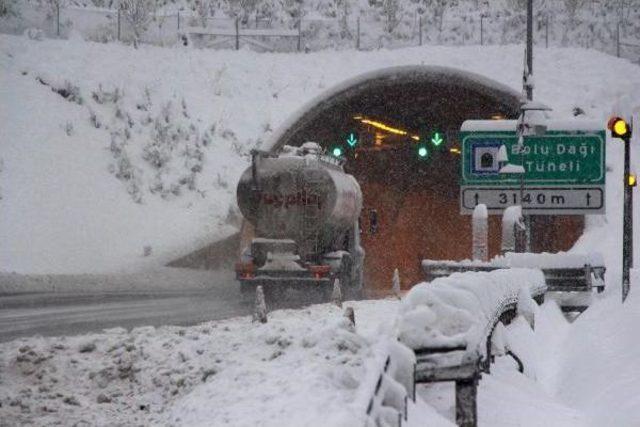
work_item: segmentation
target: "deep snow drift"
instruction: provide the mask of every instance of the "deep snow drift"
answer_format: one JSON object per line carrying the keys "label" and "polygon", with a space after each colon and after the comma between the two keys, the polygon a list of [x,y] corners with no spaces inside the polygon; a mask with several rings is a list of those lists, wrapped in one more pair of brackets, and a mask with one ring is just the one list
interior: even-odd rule
{"label": "deep snow drift", "polygon": [[[518,90],[521,82],[522,47],[427,47],[375,52],[325,52],[309,54],[257,54],[245,51],[217,51],[147,47],[136,49],[115,44],[106,45],[79,41],[34,41],[24,37],[0,36],[0,166],[0,270],[24,273],[97,273],[156,266],[234,232],[238,219],[234,198],[236,180],[247,163],[248,149],[261,145],[288,117],[326,89],[368,71],[396,65],[424,64],[450,66],[487,76]],[[553,107],[556,119],[570,117],[573,107],[581,107],[589,118],[605,123],[606,116],[619,107],[637,107],[640,96],[640,74],[636,65],[592,51],[577,49],[537,49],[535,61],[537,98]]]}

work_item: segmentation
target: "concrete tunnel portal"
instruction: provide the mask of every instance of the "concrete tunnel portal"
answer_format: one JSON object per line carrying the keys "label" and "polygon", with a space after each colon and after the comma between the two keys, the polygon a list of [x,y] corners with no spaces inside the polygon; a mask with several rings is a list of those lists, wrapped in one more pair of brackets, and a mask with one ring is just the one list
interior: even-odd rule
{"label": "concrete tunnel portal", "polygon": [[[458,132],[462,123],[469,119],[517,119],[521,99],[519,94],[508,87],[481,76],[450,68],[423,66],[405,66],[379,70],[348,81],[326,92],[311,102],[278,130],[265,149],[276,153],[284,145],[298,146],[307,141],[315,141],[331,152],[337,146],[344,151],[346,172],[352,174],[360,184],[363,195],[363,209],[361,217],[361,238],[365,253],[365,287],[373,291],[389,288],[394,268],[399,268],[403,288],[422,280],[421,259],[465,259],[471,256],[471,216],[461,214],[459,204],[459,177],[460,161]],[[583,216],[534,216],[532,222],[532,251],[556,251],[569,249],[582,233],[584,221]],[[489,255],[499,254],[501,217],[492,215],[489,222]],[[425,159],[416,154],[418,144],[432,137],[436,131],[445,141],[439,146],[428,145],[429,152]],[[345,142],[345,136],[352,131],[358,135],[358,143],[353,150]],[[203,255],[217,252],[200,250]]]}

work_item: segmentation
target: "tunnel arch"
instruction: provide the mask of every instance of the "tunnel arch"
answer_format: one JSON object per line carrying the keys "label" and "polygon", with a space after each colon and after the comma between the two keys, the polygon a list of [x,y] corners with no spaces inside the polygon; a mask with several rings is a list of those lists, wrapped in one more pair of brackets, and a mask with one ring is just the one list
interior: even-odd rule
{"label": "tunnel arch", "polygon": [[501,113],[506,118],[516,118],[522,101],[521,95],[509,87],[481,75],[449,67],[435,66],[395,66],[364,73],[354,78],[348,79],[321,94],[308,102],[295,113],[282,125],[277,129],[264,146],[265,150],[275,152],[284,145],[300,145],[296,138],[297,134],[311,123],[319,116],[346,100],[358,97],[364,92],[396,86],[400,83],[419,84],[431,86],[450,86],[473,91],[479,96],[494,100],[501,108],[495,113]]}
{"label": "tunnel arch", "polygon": [[[457,135],[463,121],[470,119],[516,119],[523,99],[520,94],[507,86],[483,76],[453,68],[434,66],[401,66],[381,69],[346,80],[313,99],[291,116],[269,139],[262,149],[275,153],[285,145],[298,146],[307,141],[316,141],[328,150],[340,140],[344,131],[353,128],[355,117],[370,117],[407,130],[407,135],[423,136],[437,129],[446,139],[446,150],[436,150],[425,163],[417,160],[409,148],[411,141],[405,144],[386,144],[385,135],[380,136],[377,129],[367,128],[360,148],[345,165],[345,170],[355,176],[363,191],[362,241],[365,251],[365,286],[381,289],[387,287],[396,266],[400,270],[404,286],[419,282],[423,277],[420,264],[421,259],[469,259],[471,246],[471,226],[469,216],[460,215],[458,184],[459,158],[454,151],[459,145]],[[558,217],[538,216],[532,221],[533,251],[553,251],[569,249],[582,232],[584,217]],[[500,218],[492,215],[489,226],[490,230],[489,252],[492,257],[499,252]],[[241,238],[243,247],[252,233],[244,224]],[[378,230],[366,229],[366,222],[373,222],[374,215]]]}

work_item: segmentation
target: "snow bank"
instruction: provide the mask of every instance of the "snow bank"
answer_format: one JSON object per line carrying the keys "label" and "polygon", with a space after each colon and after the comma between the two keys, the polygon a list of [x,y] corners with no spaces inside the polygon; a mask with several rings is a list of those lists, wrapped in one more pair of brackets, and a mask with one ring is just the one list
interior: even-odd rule
{"label": "snow bank", "polygon": [[465,346],[471,351],[475,351],[483,337],[487,336],[500,313],[495,311],[505,304],[515,302],[522,288],[532,295],[545,290],[545,281],[541,271],[532,269],[510,269],[487,272],[474,272],[458,273],[414,286],[402,302],[402,312],[399,322],[399,340],[409,347],[415,349],[423,347],[446,346]]}
{"label": "snow bank", "polygon": [[592,426],[630,426],[640,424],[640,396],[638,389],[640,382],[640,342],[638,338],[638,329],[640,325],[640,274],[632,282],[630,295],[625,304],[620,304],[620,293],[613,293],[607,298],[596,302],[571,325],[570,332],[559,350],[562,354],[559,359],[560,368],[557,372],[556,385],[557,395],[564,403],[581,411],[587,415]]}
{"label": "snow bank", "polygon": [[[268,324],[252,323],[250,316],[206,323],[192,327],[141,327],[128,332],[118,328],[99,334],[71,337],[33,337],[0,344],[0,419],[16,424],[49,425],[60,422],[71,425],[82,421],[90,425],[223,425],[245,426],[266,425],[317,425],[320,419],[323,425],[339,426],[365,425],[366,405],[371,384],[380,372],[379,356],[390,347],[387,320],[397,309],[397,300],[348,303],[355,308],[356,321],[363,324],[356,330],[336,306],[328,304],[301,309],[270,312]],[[411,353],[406,349],[392,354],[398,369],[411,365]]]}
{"label": "snow bank", "polygon": [[[522,47],[514,46],[427,47],[367,52],[322,52],[310,54],[256,54],[249,52],[167,49],[145,46],[137,50],[123,45],[51,40],[38,41],[3,34],[0,38],[0,156],[2,166],[0,176],[0,271],[26,273],[98,273],[157,266],[234,232],[237,222],[234,195],[236,181],[246,164],[248,149],[260,146],[296,111],[326,90],[362,74],[395,65],[427,65],[452,67],[486,76],[518,91],[521,85]],[[631,100],[640,98],[640,74],[634,64],[589,50],[549,48],[536,51],[536,97],[551,106],[556,119],[571,117],[574,107],[580,107],[588,118],[603,123],[622,95]],[[606,153],[610,163],[621,157]]]}
{"label": "snow bank", "polygon": [[[604,124],[598,121],[580,118],[569,120],[545,120],[544,123],[549,131],[602,131],[604,128]],[[461,127],[461,131],[470,132],[515,131],[517,124],[517,120],[466,120]]]}
{"label": "snow bank", "polygon": [[503,255],[499,255],[487,262],[476,260],[448,261],[434,260],[422,260],[422,266],[427,267],[441,265],[479,267],[510,268],[535,268],[539,269],[554,268],[581,268],[588,264],[592,266],[604,266],[605,262],[603,256],[598,252],[581,253],[575,252],[541,253],[521,253],[509,252]]}

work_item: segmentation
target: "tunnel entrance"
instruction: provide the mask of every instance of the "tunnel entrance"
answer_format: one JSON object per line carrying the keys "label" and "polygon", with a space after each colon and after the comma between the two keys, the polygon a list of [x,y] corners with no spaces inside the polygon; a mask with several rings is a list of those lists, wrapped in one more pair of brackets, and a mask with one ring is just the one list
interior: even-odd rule
{"label": "tunnel entrance", "polygon": [[[395,67],[371,73],[341,85],[312,102],[276,134],[269,149],[274,151],[285,145],[300,145],[308,140],[318,142],[329,152],[346,158],[345,170],[354,175],[362,188],[364,203],[361,219],[362,243],[365,250],[365,287],[383,289],[389,288],[394,268],[399,268],[404,287],[420,281],[423,276],[420,265],[421,259],[463,259],[471,257],[471,217],[460,214],[459,191],[460,146],[458,132],[463,121],[470,119],[515,119],[519,115],[520,95],[509,88],[483,77],[448,68],[419,66],[415,67]],[[567,217],[535,216],[532,222],[532,251],[555,251],[569,249],[582,232],[583,217]],[[499,253],[500,217],[492,216],[490,220],[490,257]],[[359,141],[351,146],[355,137]]]}

